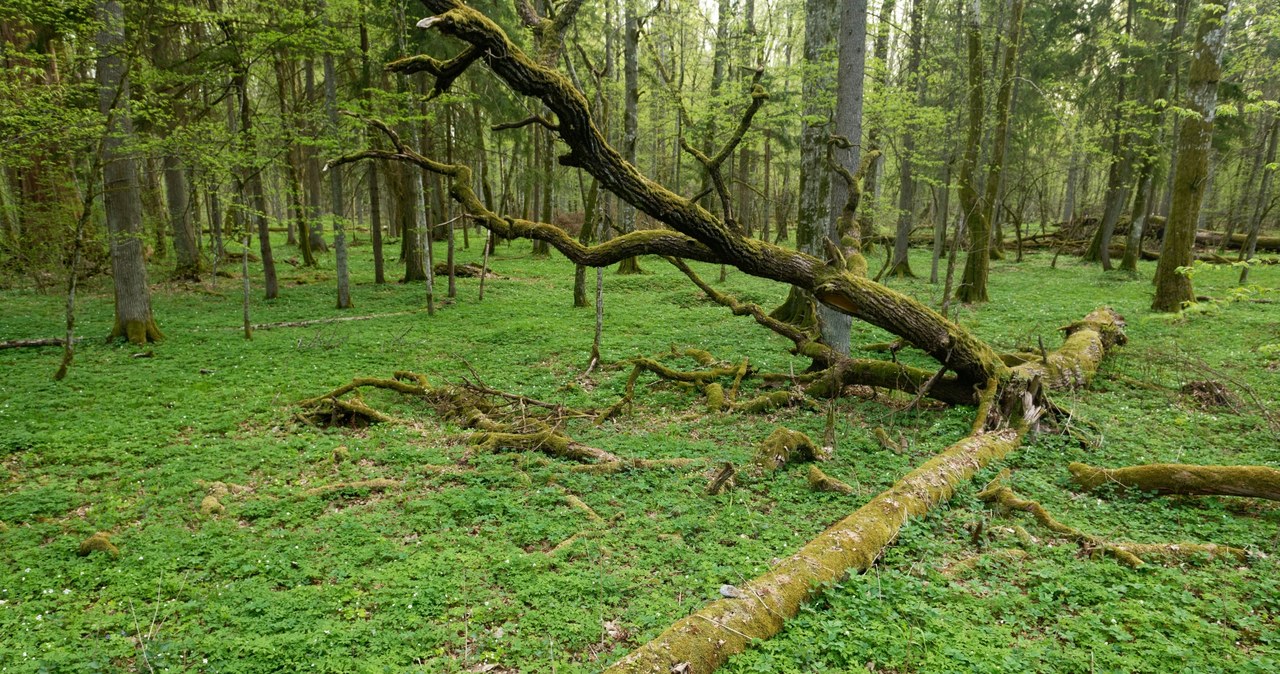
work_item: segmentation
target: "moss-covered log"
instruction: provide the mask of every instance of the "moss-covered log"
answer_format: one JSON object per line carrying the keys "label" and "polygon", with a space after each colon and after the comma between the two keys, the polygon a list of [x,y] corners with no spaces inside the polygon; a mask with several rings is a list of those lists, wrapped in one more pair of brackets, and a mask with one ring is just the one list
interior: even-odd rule
{"label": "moss-covered log", "polygon": [[493,451],[504,449],[539,451],[554,457],[583,462],[596,462],[609,463],[621,461],[618,457],[606,451],[580,444],[563,434],[550,430],[529,433],[499,432],[483,432],[474,434],[471,438],[471,443],[475,447]]}
{"label": "moss-covered log", "polygon": [[1280,501],[1280,470],[1263,466],[1214,466],[1175,464],[1153,464],[1111,469],[1096,468],[1082,463],[1071,463],[1068,468],[1074,480],[1086,490],[1091,490],[1105,484],[1113,484],[1126,488],[1168,495],[1222,495],[1260,498]]}
{"label": "moss-covered log", "polygon": [[967,437],[901,479],[894,486],[830,528],[764,574],[741,586],[741,597],[716,600],[680,621],[605,671],[612,674],[667,674],[673,671],[701,674],[714,671],[733,654],[740,652],[753,640],[769,638],[781,630],[785,620],[795,616],[802,604],[821,590],[822,585],[836,582],[849,573],[868,569],[911,516],[920,516],[951,496],[956,486],[971,478],[977,470],[1013,450],[1020,442],[1021,434],[1011,428]]}
{"label": "moss-covered log", "polygon": [[[743,651],[753,640],[770,638],[825,584],[870,567],[910,517],[919,517],[950,497],[956,488],[984,466],[1007,455],[1020,444],[1022,436],[1039,413],[1038,397],[1032,389],[1045,370],[1030,367],[1011,370],[1003,388],[1011,395],[997,402],[998,380],[991,380],[983,393],[973,433],[931,459],[765,573],[745,584],[741,598],[716,600],[683,619],[605,671],[610,674],[667,673],[677,668],[689,674],[711,673],[735,653]],[[1064,352],[1087,363],[1058,362],[1063,369],[1080,374],[1070,377],[1050,377],[1047,383],[1077,386],[1088,382],[1108,348],[1124,342],[1123,320],[1112,311],[1101,309],[1069,328],[1066,344],[1049,358]]]}

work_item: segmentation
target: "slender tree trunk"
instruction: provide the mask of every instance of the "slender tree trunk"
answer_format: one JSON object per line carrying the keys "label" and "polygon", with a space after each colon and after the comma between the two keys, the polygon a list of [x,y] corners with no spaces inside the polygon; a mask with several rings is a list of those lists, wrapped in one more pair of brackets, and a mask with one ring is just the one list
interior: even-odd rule
{"label": "slender tree trunk", "polygon": [[[861,205],[857,214],[861,238],[865,241],[874,241],[878,234],[874,218],[881,190],[880,179],[884,161],[882,156],[877,156],[866,171]],[[879,10],[879,20],[876,26],[876,35],[873,46],[878,88],[882,92],[887,91],[889,84],[888,54],[890,31],[896,0],[882,0]],[[882,121],[873,117],[868,125],[866,148],[867,152],[880,151],[880,134]],[[863,8],[863,31],[865,35],[865,0],[858,0]],[[865,44],[858,46],[865,62]],[[859,138],[849,138],[852,143],[860,144]],[[844,84],[846,75],[841,73],[841,84]],[[845,11],[851,10],[846,1]],[[844,41],[844,36],[841,36],[841,45]]]}
{"label": "slender tree trunk", "polygon": [[961,216],[969,233],[970,247],[961,281],[955,296],[961,302],[975,303],[988,301],[987,283],[989,272],[990,231],[983,206],[980,202],[975,183],[982,129],[983,105],[983,76],[982,71],[980,5],[977,0],[973,0],[970,7],[967,35],[969,75],[968,107],[969,111],[967,143],[960,174],[960,196]]}
{"label": "slender tree trunk", "polygon": [[[888,272],[891,276],[914,277],[909,262],[909,239],[914,223],[914,204],[915,186],[912,162],[915,149],[914,130],[908,125],[904,130],[899,153],[899,191],[897,225],[895,234],[893,258]],[[910,44],[910,51],[904,75],[904,86],[917,88],[917,105],[923,108],[926,102],[925,91],[925,81],[918,76],[922,55],[923,30],[922,19],[922,0],[912,0],[910,15],[910,31],[908,37]]]}
{"label": "slender tree trunk", "polygon": [[[322,206],[321,167],[319,159],[319,150],[315,147],[307,147],[305,151],[306,159],[306,186],[308,210],[308,221],[310,229],[309,242],[313,253],[328,251],[328,245],[323,235]],[[309,102],[316,101],[314,63],[309,58],[304,64],[304,98]]]}
{"label": "slender tree trunk", "polygon": [[238,132],[245,164],[240,167],[241,176],[240,180],[241,192],[239,199],[249,220],[255,223],[259,239],[259,249],[264,277],[264,291],[266,299],[278,298],[278,282],[270,239],[269,227],[266,215],[266,200],[262,185],[262,167],[254,165],[252,157],[256,157],[256,145],[253,132],[251,111],[247,89],[247,71],[242,69],[236,72],[232,80],[239,106],[239,127]]}
{"label": "slender tree trunk", "polygon": [[122,5],[116,0],[100,0],[97,8],[101,26],[96,38],[99,53],[96,69],[100,111],[108,118],[103,144],[103,197],[111,255],[115,300],[115,316],[110,338],[123,337],[136,345],[163,338],[152,314],[148,282],[142,243],[141,206],[132,154],[123,146],[133,133],[129,107],[129,83],[123,56],[126,42],[126,27]]}
{"label": "slender tree trunk", "polygon": [[[1239,259],[1243,261],[1250,261],[1255,254],[1259,237],[1265,217],[1274,205],[1271,194],[1271,187],[1276,172],[1275,168],[1269,168],[1263,172],[1246,239],[1241,247]],[[1276,164],[1278,139],[1280,139],[1280,117],[1273,116],[1270,128],[1270,139],[1267,145],[1267,166],[1272,167]],[[1243,286],[1248,282],[1249,266],[1244,265],[1237,284]]]}
{"label": "slender tree trunk", "polygon": [[[622,151],[624,159],[633,166],[636,162],[637,139],[638,131],[639,69],[638,57],[639,27],[635,0],[624,0],[624,39],[623,43],[624,61],[624,117]],[[634,231],[636,223],[636,207],[624,202],[621,206],[621,233],[628,233]],[[618,264],[617,274],[637,274],[642,272],[637,258],[627,258]]]}
{"label": "slender tree trunk", "polygon": [[997,211],[1009,133],[1009,121],[1012,110],[1013,91],[1018,58],[1024,4],[1023,0],[1012,0],[1010,7],[1008,37],[1005,49],[1000,87],[997,93],[995,116],[995,128],[993,132],[993,143],[986,181],[984,198],[982,203],[983,217],[989,228],[995,230],[994,243],[989,245],[991,255],[998,258],[1002,256],[1003,234],[993,225],[999,217]]}
{"label": "slender tree trunk", "polygon": [[1227,0],[1222,4],[1206,4],[1202,7],[1188,82],[1186,105],[1195,115],[1181,121],[1177,146],[1178,154],[1173,183],[1173,201],[1169,217],[1166,223],[1164,242],[1155,278],[1156,288],[1153,310],[1165,312],[1180,311],[1185,303],[1193,302],[1195,297],[1190,277],[1178,269],[1191,266],[1196,226],[1208,176],[1208,156],[1216,111],[1218,82],[1221,76],[1221,65],[1227,30],[1226,16],[1231,2]]}
{"label": "slender tree trunk", "polygon": [[200,265],[197,236],[193,229],[190,209],[189,188],[186,172],[178,157],[171,153],[166,153],[163,159],[164,165],[164,179],[170,226],[171,224],[175,256],[175,278],[198,281],[200,273]]}
{"label": "slender tree trunk", "polygon": [[[341,167],[333,167],[329,170],[330,180],[330,193],[337,282],[337,297],[336,306],[340,309],[352,308],[353,304],[350,294],[350,285],[348,267],[348,252],[346,243],[344,210],[345,202]],[[327,53],[323,56],[325,105],[329,124],[330,134],[336,136],[338,131],[337,88],[335,68],[332,53]],[[323,0],[320,5],[320,12],[326,11]]]}

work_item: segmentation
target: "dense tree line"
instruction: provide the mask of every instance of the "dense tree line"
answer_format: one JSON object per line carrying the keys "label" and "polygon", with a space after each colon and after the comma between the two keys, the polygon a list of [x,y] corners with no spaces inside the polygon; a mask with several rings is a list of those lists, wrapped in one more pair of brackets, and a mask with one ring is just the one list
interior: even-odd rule
{"label": "dense tree line", "polygon": [[[951,286],[960,301],[986,301],[987,262],[1051,240],[1062,250],[1079,243],[1085,258],[1133,272],[1140,256],[1160,254],[1157,308],[1175,310],[1194,297],[1187,274],[1197,230],[1218,229],[1248,257],[1277,212],[1274,179],[1280,119],[1280,7],[1263,0],[1218,5],[1181,0],[955,0],[776,0],[550,2],[478,2],[533,57],[564,72],[588,100],[594,122],[630,164],[754,238],[783,242],[822,258],[830,238],[868,275],[913,275],[905,253],[912,242],[933,249],[931,280]],[[117,285],[117,334],[137,342],[161,336],[147,303],[147,270],[185,281],[207,279],[254,255],[264,276],[254,282],[270,299],[280,293],[274,267],[282,261],[336,267],[338,307],[360,302],[345,273],[351,238],[372,243],[354,254],[374,256],[377,279],[432,283],[432,240],[466,247],[486,240],[448,197],[443,177],[399,163],[362,163],[322,170],[327,159],[386,143],[364,120],[379,119],[427,157],[471,166],[475,192],[497,213],[560,225],[586,243],[663,224],[627,205],[580,170],[561,164],[555,115],[513,94],[491,75],[452,79],[478,57],[413,27],[427,12],[417,4],[338,1],[9,0],[0,10],[4,68],[0,81],[0,252],[9,282],[60,288],[60,279],[111,272]],[[859,198],[856,226],[839,226],[851,186]],[[805,312],[792,307],[784,317],[803,322]]]}

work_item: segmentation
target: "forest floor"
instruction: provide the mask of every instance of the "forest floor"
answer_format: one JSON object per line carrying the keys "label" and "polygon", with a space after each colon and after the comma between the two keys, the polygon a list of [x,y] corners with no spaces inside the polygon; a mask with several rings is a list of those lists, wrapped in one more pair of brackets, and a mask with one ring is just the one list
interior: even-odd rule
{"label": "forest floor", "polygon": [[[253,289],[253,320],[260,323],[367,314],[375,319],[240,333],[240,280],[155,285],[154,310],[167,340],[147,347],[102,343],[113,317],[109,280],[97,278],[81,290],[76,361],[65,381],[53,382],[59,348],[0,350],[0,672],[595,672],[709,600],[755,576],[968,431],[973,410],[909,405],[901,393],[845,398],[835,408],[838,449],[822,469],[854,487],[855,496],[810,491],[802,465],[709,497],[706,481],[720,462],[744,463],[769,432],[782,425],[822,438],[826,413],[792,408],[765,415],[707,414],[701,394],[642,375],[631,410],[602,425],[572,420],[563,429],[576,440],[627,458],[695,458],[706,463],[608,475],[572,472],[565,461],[530,452],[476,452],[456,423],[441,421],[429,406],[381,391],[365,393],[364,402],[404,421],[360,428],[318,428],[298,421],[296,403],[357,378],[411,369],[440,384],[471,377],[468,365],[493,387],[582,408],[605,408],[619,399],[631,368],[625,360],[694,346],[769,373],[803,370],[784,340],[708,301],[670,264],[646,257],[643,277],[605,273],[604,367],[583,378],[595,323],[592,309],[571,309],[572,266],[561,257],[534,261],[525,242],[500,247],[481,303],[475,278],[458,279],[457,298],[427,317],[422,286],[374,285],[367,240],[352,249],[355,311],[336,311],[331,257],[316,271],[281,264],[281,298],[267,302]],[[776,637],[729,661],[726,672],[1280,672],[1280,503],[1228,497],[1158,498],[1123,492],[1079,493],[1065,468],[1072,460],[1108,467],[1154,462],[1280,465],[1280,308],[1280,265],[1255,268],[1252,289],[1236,290],[1234,268],[1196,268],[1196,290],[1214,299],[1173,318],[1150,314],[1152,262],[1135,278],[1043,254],[994,264],[990,305],[958,308],[957,320],[1000,350],[1055,348],[1060,327],[1105,304],[1128,318],[1130,343],[1109,356],[1091,390],[1058,396],[1074,434],[1042,434],[964,487],[946,506],[908,525],[872,571],[832,587]],[[1118,542],[1219,542],[1251,551],[1247,564],[1203,559],[1133,569],[1048,533],[1026,515],[992,511],[975,494],[1006,467],[1009,485],[1069,525]],[[63,297],[17,289],[1,291],[0,339],[60,336]],[[780,304],[787,288],[733,271],[719,288],[766,306]],[[107,531],[120,554],[76,555],[82,540]],[[1231,395],[1220,401],[1181,392],[1193,381],[1218,381]],[[915,279],[890,285],[934,303],[940,288]],[[855,323],[854,347],[888,340],[888,334]],[[905,441],[897,452],[875,441],[877,427]],[[928,358],[904,349],[899,359],[930,368]],[[458,261],[479,261],[475,243]],[[211,495],[223,510],[201,513]],[[710,281],[717,268],[696,266]]]}

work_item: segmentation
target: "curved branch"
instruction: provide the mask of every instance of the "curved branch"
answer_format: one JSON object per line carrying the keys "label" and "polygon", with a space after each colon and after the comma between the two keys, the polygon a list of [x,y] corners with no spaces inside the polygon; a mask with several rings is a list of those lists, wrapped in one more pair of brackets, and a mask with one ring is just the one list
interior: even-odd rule
{"label": "curved branch", "polygon": [[[434,15],[417,23],[420,27],[436,29],[480,49],[485,64],[516,93],[539,99],[559,120],[559,135],[571,150],[559,160],[565,165],[582,168],[599,180],[600,184],[644,213],[701,243],[714,257],[749,274],[799,286],[830,307],[898,335],[930,354],[968,383],[979,384],[1009,374],[1006,367],[988,346],[924,305],[893,290],[825,264],[821,259],[746,237],[715,216],[644,176],[609,144],[592,119],[586,98],[560,73],[527,57],[492,20],[457,0],[421,0]],[[464,186],[455,177],[451,190],[457,199]]]}

